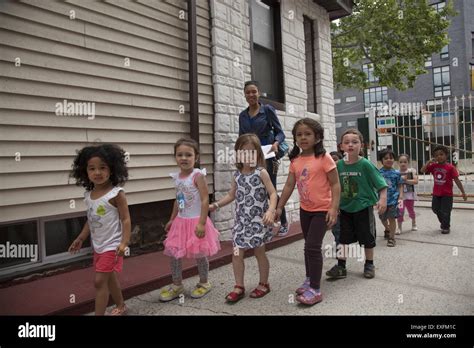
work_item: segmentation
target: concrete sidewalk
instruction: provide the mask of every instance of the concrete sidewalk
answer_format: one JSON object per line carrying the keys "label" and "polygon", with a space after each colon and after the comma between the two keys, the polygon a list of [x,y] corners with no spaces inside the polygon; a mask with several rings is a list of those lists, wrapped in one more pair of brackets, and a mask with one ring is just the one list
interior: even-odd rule
{"label": "concrete sidewalk", "polygon": [[[326,280],[324,273],[336,263],[335,258],[328,256],[324,256],[323,276],[321,284],[324,298],[323,302],[312,307],[304,307],[294,302],[294,289],[304,280],[303,241],[298,241],[286,246],[267,252],[271,264],[270,273],[271,292],[262,299],[252,299],[247,296],[237,304],[231,305],[225,303],[224,297],[232,288],[234,284],[232,266],[228,265],[210,271],[210,280],[214,286],[213,290],[204,298],[196,300],[189,297],[189,292],[199,280],[196,276],[185,280],[186,293],[184,298],[175,300],[170,303],[160,303],[158,299],[159,290],[134,297],[126,301],[132,315],[401,315],[474,315],[474,274],[473,270],[474,243],[473,239],[474,227],[474,215],[472,210],[454,210],[452,214],[452,232],[448,235],[442,235],[439,230],[439,223],[430,209],[418,207],[417,216],[419,230],[415,232],[408,231],[397,237],[397,247],[388,249],[382,235],[383,228],[377,217],[378,244],[375,251],[376,278],[366,279],[362,277],[363,263],[354,258],[348,260],[348,277],[337,281]],[[258,271],[255,257],[246,259],[246,280],[247,294],[258,284]],[[334,243],[332,235],[329,231],[324,238],[323,252]],[[407,227],[411,226],[410,222],[406,222]]]}

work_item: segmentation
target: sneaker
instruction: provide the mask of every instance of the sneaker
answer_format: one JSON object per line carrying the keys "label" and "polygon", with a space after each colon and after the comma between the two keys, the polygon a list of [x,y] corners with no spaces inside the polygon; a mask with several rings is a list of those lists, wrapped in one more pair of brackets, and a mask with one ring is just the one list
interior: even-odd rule
{"label": "sneaker", "polygon": [[450,233],[450,229],[442,229],[441,232],[443,234],[449,234]]}
{"label": "sneaker", "polygon": [[417,231],[418,229],[416,225],[412,225],[411,231],[412,230],[413,231]]}
{"label": "sneaker", "polygon": [[184,287],[183,285],[179,286],[172,284],[161,290],[159,297],[160,300],[164,302],[168,302],[173,300],[177,298],[183,293],[184,293]]}
{"label": "sneaker", "polygon": [[396,235],[400,235],[401,233],[401,229],[399,228],[397,228],[395,232]]}
{"label": "sneaker", "polygon": [[316,304],[322,301],[322,294],[314,289],[310,287],[302,294],[297,296],[296,295],[296,300],[300,303],[311,306]]}
{"label": "sneaker", "polygon": [[367,262],[364,266],[364,273],[363,273],[365,278],[374,278],[375,276],[375,266],[372,264],[368,264]]}
{"label": "sneaker", "polygon": [[326,275],[331,278],[339,279],[344,278],[347,276],[347,272],[346,268],[340,266],[336,264],[336,265],[332,267],[329,271],[326,272]]}
{"label": "sneaker", "polygon": [[289,225],[281,225],[279,230],[277,234],[278,237],[282,237],[287,235],[289,231],[288,226]]}
{"label": "sneaker", "polygon": [[309,287],[310,289],[310,279],[308,278],[306,278],[304,282],[300,287],[295,290],[296,294],[300,295],[304,293]]}
{"label": "sneaker", "polygon": [[206,283],[198,283],[194,289],[191,293],[191,297],[194,298],[200,298],[204,296],[210,291],[212,287],[210,283],[208,282]]}

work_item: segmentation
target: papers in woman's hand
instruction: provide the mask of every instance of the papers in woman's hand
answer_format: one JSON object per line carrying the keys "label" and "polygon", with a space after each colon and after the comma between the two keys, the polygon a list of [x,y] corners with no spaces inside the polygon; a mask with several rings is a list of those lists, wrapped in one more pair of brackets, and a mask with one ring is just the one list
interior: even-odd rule
{"label": "papers in woman's hand", "polygon": [[274,151],[268,152],[271,150],[272,146],[273,145],[264,145],[261,147],[266,159],[272,158],[276,156]]}

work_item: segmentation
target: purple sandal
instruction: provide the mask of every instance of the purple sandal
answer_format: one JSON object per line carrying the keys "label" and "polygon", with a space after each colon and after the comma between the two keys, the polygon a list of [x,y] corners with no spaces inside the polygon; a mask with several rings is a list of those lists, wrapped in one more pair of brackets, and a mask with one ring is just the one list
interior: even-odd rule
{"label": "purple sandal", "polygon": [[308,278],[306,278],[303,284],[298,288],[295,291],[297,295],[302,295],[306,290],[310,288],[310,279]]}
{"label": "purple sandal", "polygon": [[316,290],[310,287],[302,294],[297,296],[296,299],[299,302],[305,305],[309,305],[311,306],[316,304],[322,301],[322,294],[317,292]]}

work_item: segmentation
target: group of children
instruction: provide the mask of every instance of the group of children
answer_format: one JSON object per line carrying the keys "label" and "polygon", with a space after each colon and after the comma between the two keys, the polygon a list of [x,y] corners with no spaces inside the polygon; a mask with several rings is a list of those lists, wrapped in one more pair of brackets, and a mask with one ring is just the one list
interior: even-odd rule
{"label": "group of children", "polygon": [[[362,135],[357,129],[348,129],[342,134],[341,142],[344,158],[337,152],[327,153],[323,146],[324,130],[318,122],[307,117],[296,122],[292,130],[295,145],[289,156],[291,162],[287,179],[279,199],[265,167],[265,159],[258,137],[253,134],[243,134],[236,140],[235,149],[237,154],[253,153],[257,156],[238,156],[230,190],[224,197],[210,204],[206,180],[206,171],[194,167],[199,159],[199,146],[194,140],[182,138],[174,145],[174,155],[180,172],[171,174],[176,188],[176,198],[170,220],[165,227],[167,234],[164,253],[170,257],[172,284],[160,290],[160,300],[166,302],[177,298],[184,292],[181,261],[183,257],[196,259],[200,280],[191,293],[191,297],[199,298],[207,294],[212,288],[208,280],[209,258],[220,250],[219,234],[207,214],[235,201],[235,218],[232,235],[234,249],[232,260],[235,282],[234,289],[224,297],[228,303],[235,303],[245,297],[244,272],[244,251],[253,248],[259,271],[259,284],[250,293],[250,297],[259,298],[269,294],[269,262],[265,252],[265,245],[273,236],[272,227],[281,214],[296,185],[300,200],[300,219],[304,240],[305,279],[295,291],[298,303],[313,305],[322,301],[320,286],[323,263],[321,247],[325,232],[332,227],[337,245],[337,264],[326,272],[326,276],[337,279],[346,277],[347,245],[358,242],[365,252],[364,277],[371,278],[375,277],[374,252],[376,241],[374,205],[384,226],[388,246],[395,246],[395,234],[401,232],[405,207],[412,221],[412,230],[417,230],[413,202],[416,198],[414,187],[418,181],[416,171],[409,167],[409,155],[399,155],[400,172],[394,169],[395,155],[389,148],[379,153],[383,168],[379,170],[369,161],[360,155],[363,139]],[[79,251],[84,241],[90,234],[94,251],[96,299],[95,315],[104,315],[110,292],[116,305],[110,314],[123,315],[127,310],[121,292],[116,273],[121,271],[124,253],[130,239],[131,223],[124,191],[121,187],[128,177],[124,151],[117,146],[107,144],[82,148],[74,160],[72,175],[85,189],[88,221],[69,249],[72,253]],[[447,163],[447,147],[437,147],[434,151],[436,161],[429,161],[421,171],[434,174],[433,210],[440,220],[442,232],[449,233],[452,204],[452,180],[456,182],[466,200],[466,196],[455,167]],[[398,230],[395,222],[398,217]]]}

